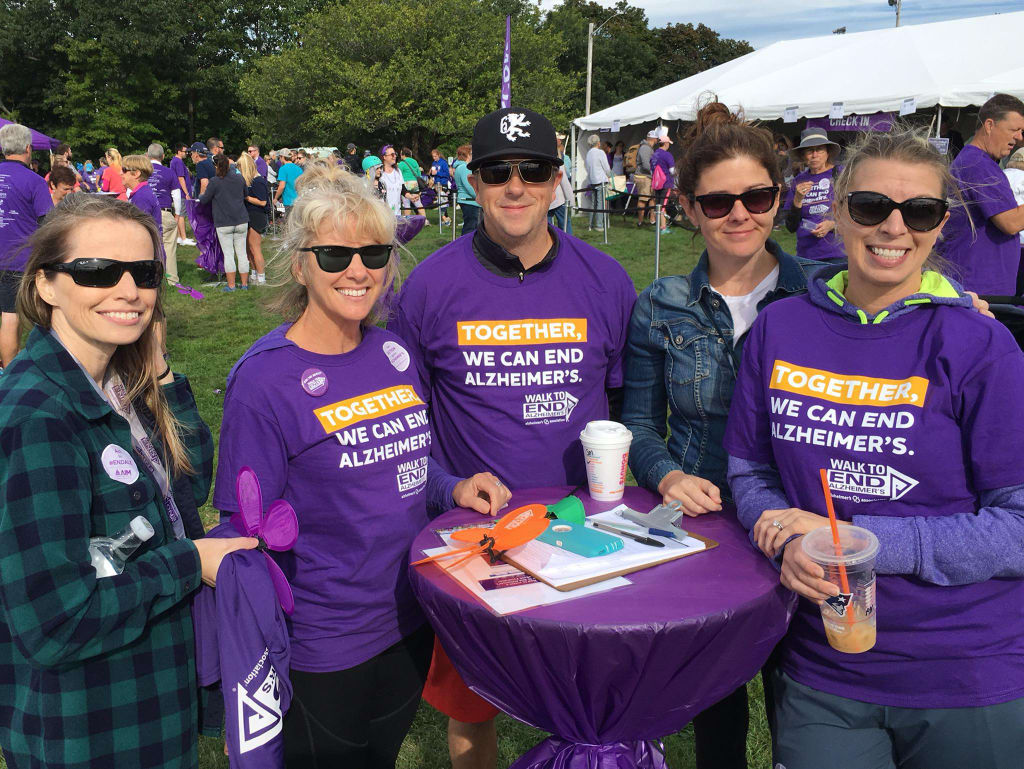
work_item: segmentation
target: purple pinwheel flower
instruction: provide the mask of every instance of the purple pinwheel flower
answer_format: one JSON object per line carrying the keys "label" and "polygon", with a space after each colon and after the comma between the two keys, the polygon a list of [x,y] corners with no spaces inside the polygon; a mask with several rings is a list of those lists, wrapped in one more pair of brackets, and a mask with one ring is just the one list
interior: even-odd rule
{"label": "purple pinwheel flower", "polygon": [[236,481],[236,493],[240,510],[231,517],[231,523],[241,535],[259,538],[258,549],[263,551],[274,587],[281,605],[286,614],[291,615],[294,609],[294,597],[288,581],[283,572],[266,550],[272,550],[280,552],[290,550],[295,543],[298,533],[297,515],[289,503],[280,499],[271,502],[266,513],[263,512],[261,488],[254,470],[247,466],[240,468]]}

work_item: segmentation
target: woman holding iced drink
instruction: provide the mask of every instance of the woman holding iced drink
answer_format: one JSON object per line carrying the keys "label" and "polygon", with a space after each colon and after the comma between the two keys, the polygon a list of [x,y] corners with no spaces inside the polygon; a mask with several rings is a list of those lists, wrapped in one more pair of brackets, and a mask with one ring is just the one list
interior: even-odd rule
{"label": "woman holding iced drink", "polygon": [[[804,598],[781,646],[780,664],[773,675],[775,760],[790,769],[984,766],[991,769],[1019,766],[1024,747],[1024,535],[1024,403],[1019,394],[1024,358],[1006,328],[972,310],[971,299],[934,267],[932,249],[948,216],[947,196],[953,189],[945,162],[919,134],[867,134],[854,148],[837,182],[835,215],[850,267],[828,267],[810,281],[808,294],[773,304],[758,316],[748,337],[725,438],[731,486],[741,519],[766,555],[781,560],[781,582]],[[819,470],[825,469],[841,530],[850,523],[874,533],[880,544],[875,565],[877,612],[851,611],[839,624],[850,629],[827,641],[822,621],[840,590],[804,552],[804,534],[827,524],[823,492]]]}

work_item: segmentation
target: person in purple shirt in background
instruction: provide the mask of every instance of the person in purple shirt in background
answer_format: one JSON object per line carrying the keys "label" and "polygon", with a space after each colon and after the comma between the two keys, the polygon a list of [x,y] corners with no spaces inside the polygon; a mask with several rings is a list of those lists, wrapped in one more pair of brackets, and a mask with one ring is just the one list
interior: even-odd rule
{"label": "person in purple shirt in background", "polygon": [[55,207],[61,203],[69,194],[73,193],[76,182],[76,176],[69,165],[53,165],[47,181],[52,201]]}
{"label": "person in purple shirt in background", "polygon": [[191,174],[184,161],[188,151],[188,145],[180,141],[175,147],[175,153],[170,162],[170,168],[175,184],[172,188],[172,198],[177,229],[177,245],[195,245],[195,240],[186,237],[185,220],[185,206],[184,201],[191,198],[192,182]]}
{"label": "person in purple shirt in background", "polygon": [[805,164],[806,169],[794,177],[783,206],[786,211],[785,223],[789,232],[797,232],[797,257],[824,261],[834,261],[843,259],[842,249],[833,231],[835,226],[831,213],[834,199],[834,186],[841,169],[835,162],[841,148],[838,144],[828,139],[827,132],[821,128],[808,128],[801,132],[801,143],[790,152],[794,159]]}
{"label": "person in purple shirt in background", "polygon": [[493,516],[511,495],[489,472],[461,480],[446,473],[430,459],[432,425],[428,422],[428,394],[412,349],[394,334],[374,324],[385,311],[399,267],[395,216],[364,182],[339,166],[313,168],[289,215],[278,261],[270,266],[284,286],[273,308],[292,320],[257,341],[229,373],[213,506],[222,511],[222,522],[239,509],[235,491],[236,476],[243,465],[255,470],[265,499],[284,498],[297,512],[299,536],[291,552],[272,554],[288,577],[296,603],[290,623],[292,701],[284,722],[285,767],[392,767],[417,710],[434,639],[407,580],[408,552],[415,535],[429,522],[428,505],[436,510],[462,505]]}
{"label": "person in purple shirt in background", "polygon": [[[672,139],[667,135],[667,128],[665,133],[659,135],[658,139],[659,143],[658,147],[651,155],[652,183],[652,189],[655,196],[655,202],[660,203],[664,207],[669,193],[675,184],[675,161],[669,149]],[[671,233],[663,208],[660,220],[657,225],[663,235]],[[657,176],[657,182],[653,178]]]}
{"label": "person in purple shirt in background", "polygon": [[264,178],[267,178],[268,168],[267,163],[260,154],[260,147],[256,144],[249,144],[247,148],[247,153],[254,161],[258,174]]}
{"label": "person in purple shirt in background", "polygon": [[1008,296],[1015,294],[1021,254],[1017,235],[1024,229],[1024,207],[1018,205],[999,161],[1008,156],[1022,139],[1024,127],[1024,102],[1009,94],[996,94],[979,109],[977,132],[956,157],[950,169],[966,207],[954,207],[940,243],[940,253],[957,268],[956,276],[965,287],[980,294]]}
{"label": "person in purple shirt in background", "polygon": [[30,129],[20,124],[11,123],[0,127],[0,150],[5,158],[0,164],[0,368],[8,365],[17,354],[20,346],[16,300],[17,291],[28,255],[22,248],[43,217],[53,206],[47,182],[30,168],[32,138]]}
{"label": "person in purple shirt in background", "polygon": [[[1024,356],[1006,327],[971,310],[972,300],[954,283],[931,268],[932,251],[948,215],[947,192],[952,181],[945,162],[920,133],[896,127],[893,133],[866,133],[854,147],[836,185],[837,227],[850,267],[826,266],[810,280],[808,294],[777,301],[761,311],[748,335],[725,436],[731,486],[740,518],[756,546],[781,566],[781,583],[801,596],[771,681],[775,707],[774,760],[790,769],[889,769],[893,767],[1010,769],[1019,766],[1024,750],[1024,541],[1024,433]],[[877,633],[874,648],[857,654],[835,651],[826,641],[819,607],[841,591],[802,550],[802,535],[828,524],[819,469],[825,469],[838,521],[873,531],[881,545],[876,559]]]}
{"label": "person in purple shirt in background", "polygon": [[124,185],[129,192],[129,201],[138,208],[152,216],[162,239],[160,206],[149,181],[152,176],[152,163],[146,155],[130,155],[122,158],[121,174]]}
{"label": "person in purple shirt in background", "polygon": [[150,143],[146,155],[151,162],[153,172],[148,183],[154,194],[160,209],[160,221],[165,259],[165,273],[167,281],[174,284],[179,282],[176,258],[177,240],[177,227],[175,219],[172,193],[178,182],[170,168],[163,165],[164,148],[158,143]]}
{"label": "person in purple shirt in background", "polygon": [[[137,208],[153,217],[159,237],[163,241],[164,235],[162,229],[162,210],[150,182],[153,175],[153,165],[148,155],[129,155],[121,159],[121,179],[129,195],[129,201]],[[164,344],[166,331],[164,318],[160,317],[153,321],[159,341]],[[161,253],[162,258],[167,258]]]}

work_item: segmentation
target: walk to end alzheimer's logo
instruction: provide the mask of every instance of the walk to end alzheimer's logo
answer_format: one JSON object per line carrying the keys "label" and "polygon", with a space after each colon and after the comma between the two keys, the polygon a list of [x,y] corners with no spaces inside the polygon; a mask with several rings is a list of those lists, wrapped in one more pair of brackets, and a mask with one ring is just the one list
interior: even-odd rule
{"label": "walk to end alzheimer's logo", "polygon": [[532,424],[539,423],[548,424],[554,422],[568,422],[579,400],[570,393],[565,391],[528,393],[524,396],[523,411],[523,418],[524,424]]}
{"label": "walk to end alzheimer's logo", "polygon": [[835,459],[830,459],[830,468],[827,472],[830,491],[835,498],[858,502],[880,499],[898,500],[918,485],[917,480],[884,464]]}
{"label": "walk to end alzheimer's logo", "polygon": [[396,480],[398,488],[403,498],[417,492],[426,483],[428,458],[424,456],[407,462],[400,463],[397,468]]}
{"label": "walk to end alzheimer's logo", "polygon": [[269,660],[269,650],[265,648],[262,656],[245,680],[237,685],[237,710],[239,753],[245,753],[265,745],[282,732],[283,716],[281,711],[280,692],[277,672]]}

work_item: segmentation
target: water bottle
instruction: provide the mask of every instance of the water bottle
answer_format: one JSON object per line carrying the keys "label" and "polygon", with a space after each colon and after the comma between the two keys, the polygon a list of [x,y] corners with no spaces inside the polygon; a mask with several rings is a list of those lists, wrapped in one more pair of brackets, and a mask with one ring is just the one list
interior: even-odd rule
{"label": "water bottle", "polygon": [[117,575],[123,572],[127,559],[144,543],[154,535],[154,528],[142,515],[134,517],[126,527],[112,537],[95,537],[90,539],[89,549],[92,565],[95,569],[98,577],[108,577]]}

